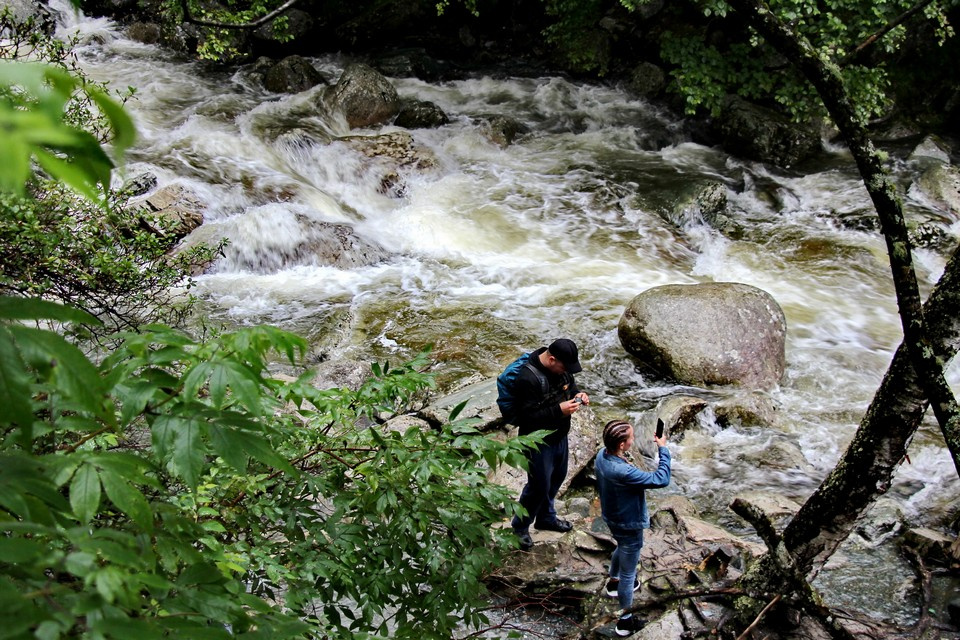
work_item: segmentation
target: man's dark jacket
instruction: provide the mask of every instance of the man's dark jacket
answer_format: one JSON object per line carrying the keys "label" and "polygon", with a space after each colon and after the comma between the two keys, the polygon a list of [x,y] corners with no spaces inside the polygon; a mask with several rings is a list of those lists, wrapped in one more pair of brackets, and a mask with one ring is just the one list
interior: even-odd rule
{"label": "man's dark jacket", "polygon": [[517,423],[520,435],[527,435],[539,430],[547,430],[552,432],[545,439],[546,443],[555,444],[563,439],[570,430],[571,416],[564,416],[559,406],[560,402],[570,399],[579,392],[574,377],[567,373],[557,375],[548,371],[541,365],[539,356],[547,349],[543,346],[531,354],[529,362],[545,376],[548,383],[548,392],[544,394],[540,378],[526,366],[521,368],[515,383],[515,390]]}

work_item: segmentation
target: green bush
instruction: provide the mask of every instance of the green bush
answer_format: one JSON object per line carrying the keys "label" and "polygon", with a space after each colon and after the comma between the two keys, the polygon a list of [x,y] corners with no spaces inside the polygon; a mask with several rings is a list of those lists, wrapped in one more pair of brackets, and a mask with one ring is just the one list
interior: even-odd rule
{"label": "green bush", "polygon": [[43,297],[71,304],[107,321],[104,328],[133,327],[159,320],[178,321],[191,305],[189,299],[173,305],[170,287],[191,288],[190,273],[213,258],[219,247],[198,246],[172,256],[176,235],[169,232],[173,222],[160,221],[130,207],[126,193],[110,189],[112,170],[134,138],[134,125],[122,107],[124,96],[112,97],[106,87],[80,76],[67,45],[35,28],[32,22],[17,23],[5,12],[0,13],[0,29],[8,39],[0,49],[0,145],[4,150],[0,184],[0,241],[5,249],[0,255],[0,293]]}
{"label": "green bush", "polygon": [[449,638],[459,624],[480,625],[485,622],[482,580],[509,544],[492,524],[517,509],[510,494],[485,480],[489,464],[520,463],[525,438],[503,444],[477,435],[470,421],[455,418],[441,429],[390,431],[373,419],[402,410],[412,393],[432,386],[425,354],[399,368],[375,367],[375,375],[357,390],[314,388],[306,375],[286,383],[267,376],[267,357],[275,352],[293,364],[307,346],[299,337],[268,327],[251,328],[200,342],[165,326],[119,336],[116,349],[98,366],[57,333],[24,324],[39,321],[95,323],[95,319],[80,311],[36,300],[0,297],[0,617],[0,638],[157,638],[175,634],[184,637],[338,637]]}

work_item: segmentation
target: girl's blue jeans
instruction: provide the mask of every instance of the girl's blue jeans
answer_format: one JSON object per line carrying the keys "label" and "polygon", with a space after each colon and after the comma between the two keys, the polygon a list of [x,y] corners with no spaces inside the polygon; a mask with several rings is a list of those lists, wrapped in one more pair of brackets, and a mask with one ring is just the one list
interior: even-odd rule
{"label": "girl's blue jeans", "polygon": [[643,530],[610,530],[618,545],[611,556],[609,576],[612,578],[618,578],[618,600],[621,608],[626,608],[630,606],[633,600],[634,586],[640,554],[643,543]]}

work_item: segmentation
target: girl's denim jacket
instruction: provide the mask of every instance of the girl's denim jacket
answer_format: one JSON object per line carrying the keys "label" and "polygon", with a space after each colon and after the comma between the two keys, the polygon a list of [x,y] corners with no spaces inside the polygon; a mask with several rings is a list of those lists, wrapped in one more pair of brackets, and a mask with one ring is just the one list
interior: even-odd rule
{"label": "girl's denim jacket", "polygon": [[607,453],[605,448],[601,448],[595,460],[595,469],[603,519],[612,530],[631,531],[649,528],[650,522],[645,499],[645,489],[666,487],[669,483],[671,475],[671,458],[669,450],[665,447],[659,447],[659,465],[655,472],[642,471],[622,458]]}

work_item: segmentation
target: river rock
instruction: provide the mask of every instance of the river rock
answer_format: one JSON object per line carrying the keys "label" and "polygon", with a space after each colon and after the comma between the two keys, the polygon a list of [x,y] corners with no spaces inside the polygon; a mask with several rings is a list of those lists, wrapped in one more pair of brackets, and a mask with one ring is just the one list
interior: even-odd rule
{"label": "river rock", "polygon": [[925,561],[941,565],[960,564],[960,547],[957,543],[958,538],[952,538],[930,529],[921,527],[915,527],[907,530],[903,536],[903,544],[917,552]]}
{"label": "river rock", "polygon": [[908,157],[908,161],[921,165],[930,163],[949,164],[950,160],[950,149],[946,142],[937,136],[933,135],[928,135],[915,147]]}
{"label": "river rock", "polygon": [[935,163],[924,171],[910,188],[910,192],[919,192],[926,201],[945,212],[951,213],[952,220],[957,220],[960,215],[960,169],[949,164]]}
{"label": "river rock", "polygon": [[436,128],[449,123],[449,119],[445,112],[433,102],[427,101],[408,101],[403,102],[400,110],[394,122],[396,126],[409,129],[426,128]]}
{"label": "river rock", "polygon": [[386,76],[391,77],[409,78],[413,77],[430,82],[437,80],[442,75],[442,65],[423,48],[408,48],[389,51],[377,56],[372,60],[372,64],[375,68]]}
{"label": "river rock", "polygon": [[30,20],[34,20],[34,27],[47,34],[52,34],[55,27],[55,17],[45,3],[38,2],[35,0],[0,0],[0,11],[9,10],[11,16],[16,23],[24,23]]}
{"label": "river rock", "polygon": [[723,102],[720,115],[716,119],[715,125],[726,150],[732,154],[785,167],[790,167],[819,153],[821,149],[821,140],[819,130],[810,124],[798,123],[775,111],[749,102],[736,96],[728,96]]}
{"label": "river rock", "polygon": [[729,398],[725,398],[712,405],[716,422],[721,428],[768,427],[775,423],[777,416],[777,407],[769,395],[760,393],[741,393]]}
{"label": "river rock", "polygon": [[339,139],[339,143],[347,145],[371,160],[362,165],[361,170],[378,182],[381,193],[395,197],[401,197],[407,192],[403,176],[408,173],[419,173],[436,168],[438,164],[438,160],[431,150],[424,146],[416,143],[410,133],[402,130],[373,136],[349,136]]}
{"label": "river rock", "polygon": [[727,209],[728,205],[727,188],[723,183],[713,180],[691,183],[667,209],[661,211],[661,217],[680,229],[684,229],[692,225],[706,224],[729,236],[735,236],[741,233],[740,227],[729,217]]}
{"label": "river rock", "polygon": [[664,432],[668,439],[677,441],[681,439],[684,432],[696,425],[697,416],[708,407],[708,402],[701,398],[683,395],[671,395],[662,399],[658,405],[656,413],[658,418],[663,420],[665,427]]}
{"label": "river rock", "polygon": [[316,219],[309,210],[290,208],[282,204],[277,203],[252,208],[243,214],[219,223],[205,224],[183,241],[183,248],[200,242],[213,246],[223,239],[230,240],[223,250],[223,259],[235,268],[257,273],[270,273],[296,265],[330,266],[345,269],[372,265],[387,259],[390,254],[382,247],[360,236],[348,225],[332,223]]}
{"label": "river rock", "polygon": [[647,290],[634,298],[621,316],[618,326],[619,341],[628,352],[667,376],[682,383],[700,386],[713,385],[733,385],[753,389],[771,389],[778,385],[784,373],[786,322],[782,309],[769,294],[755,287],[738,283],[707,283],[692,285],[664,285]]}
{"label": "river rock", "polygon": [[353,63],[346,67],[336,84],[323,92],[323,99],[329,107],[342,113],[351,129],[382,124],[391,120],[396,116],[400,108],[400,99],[395,88],[384,76],[368,65],[360,63]]}
{"label": "river rock", "polygon": [[297,55],[292,55],[284,58],[267,69],[263,75],[263,83],[265,88],[274,93],[298,93],[309,89],[315,86],[328,84],[324,77],[307,59]]}
{"label": "river rock", "polygon": [[184,186],[176,184],[161,187],[141,200],[131,201],[130,206],[141,206],[155,218],[159,220],[159,224],[153,224],[145,219],[147,226],[158,235],[171,235],[178,239],[183,238],[203,223],[203,205],[195,194]]}
{"label": "river rock", "polygon": [[126,36],[132,40],[145,44],[156,44],[160,42],[162,38],[162,33],[160,25],[150,22],[137,21],[130,24],[126,29]]}
{"label": "river rock", "polygon": [[661,95],[666,87],[666,77],[663,70],[658,66],[649,62],[641,62],[630,72],[627,87],[633,93],[639,96],[647,98],[655,98]]}
{"label": "river rock", "polygon": [[507,116],[499,115],[486,117],[481,126],[481,130],[488,139],[495,144],[503,148],[507,147],[513,143],[517,136],[528,132],[529,128],[518,120]]}
{"label": "river rock", "polygon": [[470,384],[460,389],[432,400],[418,413],[421,417],[436,426],[447,423],[452,410],[461,403],[466,403],[459,414],[458,418],[469,418],[479,420],[478,429],[482,431],[488,431],[498,428],[502,423],[502,417],[496,404],[497,393],[496,380],[492,378]]}

